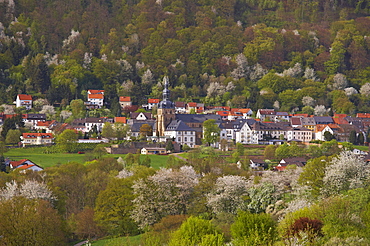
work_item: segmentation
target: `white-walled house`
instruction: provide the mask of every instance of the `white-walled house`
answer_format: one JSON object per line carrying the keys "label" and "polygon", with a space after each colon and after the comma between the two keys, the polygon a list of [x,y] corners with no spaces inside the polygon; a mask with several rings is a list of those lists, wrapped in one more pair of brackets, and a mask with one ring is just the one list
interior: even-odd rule
{"label": "white-walled house", "polygon": [[28,145],[49,145],[53,143],[54,141],[54,137],[52,133],[23,133],[21,137],[21,141],[23,146],[24,147]]}
{"label": "white-walled house", "polygon": [[167,138],[170,138],[175,140],[178,144],[182,145],[187,144],[190,148],[194,148],[196,143],[196,131],[185,124],[183,121],[179,120],[173,120],[167,127],[164,133]]}
{"label": "white-walled house", "polygon": [[30,110],[32,107],[32,96],[30,95],[22,94],[18,94],[15,102],[16,103],[16,107],[26,107],[27,110]]}

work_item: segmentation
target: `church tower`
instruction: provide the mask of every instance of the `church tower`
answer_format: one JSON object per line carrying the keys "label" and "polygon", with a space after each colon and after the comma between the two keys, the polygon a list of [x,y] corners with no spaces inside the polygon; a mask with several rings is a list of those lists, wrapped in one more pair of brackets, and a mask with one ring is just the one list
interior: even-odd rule
{"label": "church tower", "polygon": [[158,136],[163,136],[167,126],[169,125],[171,121],[175,119],[175,107],[174,103],[169,100],[170,96],[170,92],[168,88],[169,84],[168,78],[166,75],[164,78],[164,84],[163,97],[162,101],[158,104],[156,125],[157,125]]}

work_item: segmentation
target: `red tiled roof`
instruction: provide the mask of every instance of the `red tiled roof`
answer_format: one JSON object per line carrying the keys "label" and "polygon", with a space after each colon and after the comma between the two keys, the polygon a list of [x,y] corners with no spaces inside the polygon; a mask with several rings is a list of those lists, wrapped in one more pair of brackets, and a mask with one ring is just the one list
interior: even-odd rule
{"label": "red tiled roof", "polygon": [[115,117],[114,120],[114,122],[117,122],[126,124],[127,120],[126,117]]}
{"label": "red tiled roof", "polygon": [[53,138],[53,134],[51,133],[23,133],[22,135],[24,139],[29,138],[38,138],[36,137],[41,136],[43,138]]}
{"label": "red tiled roof", "polygon": [[120,102],[130,102],[131,100],[131,98],[127,96],[121,96],[119,99]]}
{"label": "red tiled roof", "polygon": [[357,113],[356,117],[361,118],[370,118],[370,113]]}
{"label": "red tiled roof", "polygon": [[335,124],[349,124],[348,121],[343,118],[334,118],[333,116],[333,120]]}
{"label": "red tiled roof", "polygon": [[160,102],[160,99],[148,99],[148,103],[152,103],[155,104]]}
{"label": "red tiled roof", "polygon": [[32,96],[30,95],[22,94],[18,94],[18,95],[19,100],[32,100]]}
{"label": "red tiled roof", "polygon": [[53,123],[54,121],[55,120],[51,121],[37,121],[37,126],[46,126],[46,127]]}
{"label": "red tiled roof", "polygon": [[229,115],[229,111],[218,111],[215,113],[221,116],[228,116]]}
{"label": "red tiled roof", "polygon": [[88,93],[91,94],[100,94],[104,93],[104,90],[88,90]]}
{"label": "red tiled roof", "polygon": [[14,168],[19,166],[20,165],[21,165],[25,162],[29,160],[27,159],[21,159],[23,160],[15,161],[11,161],[10,163]]}
{"label": "red tiled roof", "polygon": [[33,166],[36,166],[33,164],[27,164],[23,165],[17,168],[20,169],[27,169]]}
{"label": "red tiled roof", "polygon": [[195,102],[191,102],[187,103],[188,107],[197,107],[197,103]]}
{"label": "red tiled roof", "polygon": [[91,99],[104,99],[104,95],[102,94],[88,94],[88,98]]}

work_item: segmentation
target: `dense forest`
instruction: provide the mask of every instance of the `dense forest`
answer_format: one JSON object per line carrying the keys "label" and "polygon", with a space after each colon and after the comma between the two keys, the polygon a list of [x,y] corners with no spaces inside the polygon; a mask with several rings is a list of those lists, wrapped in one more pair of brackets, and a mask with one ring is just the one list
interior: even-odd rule
{"label": "dense forest", "polygon": [[0,5],[0,92],[0,103],[12,103],[18,93],[26,93],[38,98],[47,98],[50,104],[60,104],[62,109],[73,99],[86,97],[86,89],[102,89],[106,91],[105,100],[114,115],[120,115],[118,96],[131,96],[134,103],[141,104],[149,97],[160,98],[162,77],[166,75],[170,78],[173,100],[204,102],[208,105],[226,105],[234,107],[275,108],[284,111],[312,113],[317,105],[324,106],[328,113],[350,113],[370,111],[370,97],[370,37],[370,2],[365,0],[340,1],[336,0],[317,1],[273,0],[179,0],[175,1],[163,0],[107,0],[101,1],[1,0]]}

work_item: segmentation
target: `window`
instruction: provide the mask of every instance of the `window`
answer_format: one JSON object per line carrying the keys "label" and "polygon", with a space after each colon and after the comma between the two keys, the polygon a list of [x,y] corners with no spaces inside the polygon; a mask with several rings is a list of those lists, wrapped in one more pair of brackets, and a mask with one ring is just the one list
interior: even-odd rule
{"label": "window", "polygon": [[178,142],[182,141],[181,140],[181,137],[178,137]]}
{"label": "window", "polygon": [[193,142],[193,137],[192,138],[191,136],[190,141]]}
{"label": "window", "polygon": [[184,141],[187,142],[187,137],[186,138],[185,136]]}

